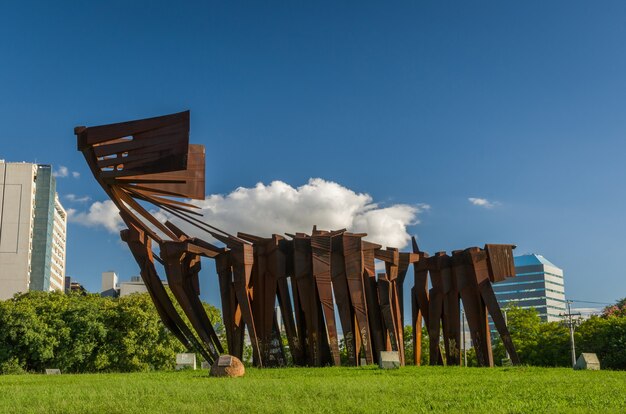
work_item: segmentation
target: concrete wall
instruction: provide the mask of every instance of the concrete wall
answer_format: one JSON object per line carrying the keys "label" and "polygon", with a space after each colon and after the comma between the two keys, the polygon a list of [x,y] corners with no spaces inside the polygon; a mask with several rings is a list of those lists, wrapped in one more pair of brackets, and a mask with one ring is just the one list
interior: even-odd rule
{"label": "concrete wall", "polygon": [[36,165],[28,163],[10,163],[0,162],[0,300],[8,299],[18,292],[25,292],[29,290],[32,247],[32,237],[34,213],[34,202],[36,189],[35,180],[37,169]]}
{"label": "concrete wall", "polygon": [[105,292],[118,289],[118,278],[117,274],[113,271],[102,272],[101,279],[101,292]]}
{"label": "concrete wall", "polygon": [[143,282],[122,282],[120,285],[120,292],[119,296],[121,297],[135,293],[147,293],[147,288]]}

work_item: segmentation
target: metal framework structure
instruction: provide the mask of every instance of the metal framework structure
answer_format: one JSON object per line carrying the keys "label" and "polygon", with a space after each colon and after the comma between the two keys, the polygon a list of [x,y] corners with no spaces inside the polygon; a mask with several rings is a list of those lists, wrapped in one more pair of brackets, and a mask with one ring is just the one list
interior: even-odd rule
{"label": "metal framework structure", "polygon": [[[430,340],[430,364],[460,364],[460,307],[462,302],[480,366],[493,366],[488,318],[490,314],[514,365],[519,361],[490,283],[515,275],[511,245],[489,245],[430,256],[420,250],[413,238],[413,252],[402,252],[365,241],[366,234],[351,233],[345,230],[326,231],[313,228],[311,234],[300,233],[263,237],[242,233],[231,235],[203,221],[195,206],[186,199],[204,199],[205,151],[203,145],[189,145],[189,111],[160,117],[93,127],[76,127],[77,142],[95,178],[117,207],[127,228],[120,233],[139,266],[143,280],[165,326],[187,347],[201,353],[211,364],[225,351],[199,298],[200,286],[199,275],[202,257],[214,259],[218,276],[227,349],[230,354],[242,358],[246,330],[252,347],[254,365],[261,367],[285,366],[289,355],[295,365],[321,366],[341,364],[340,335],[342,331],[346,357],[343,363],[352,366],[377,363],[381,351],[397,351],[402,365],[405,361],[404,336],[404,281],[412,264],[415,283],[410,290],[415,361],[418,365],[421,358],[422,322],[427,327]],[[224,245],[220,247],[199,238],[190,236],[169,221],[162,223],[145,207],[149,203],[202,231]],[[155,260],[163,266],[171,292],[170,296],[158,275]],[[180,305],[188,322],[176,311],[171,297]],[[376,260],[384,263],[385,272],[376,274]],[[439,346],[443,337],[443,353]]]}

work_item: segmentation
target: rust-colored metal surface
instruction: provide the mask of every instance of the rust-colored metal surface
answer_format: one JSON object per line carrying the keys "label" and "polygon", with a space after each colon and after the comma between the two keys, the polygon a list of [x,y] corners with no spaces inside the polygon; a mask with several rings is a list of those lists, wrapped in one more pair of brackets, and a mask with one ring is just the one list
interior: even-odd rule
{"label": "rust-colored metal surface", "polygon": [[[240,359],[244,358],[245,336],[247,332],[252,350],[252,363],[260,367],[280,367],[288,364],[316,366],[341,365],[341,342],[345,348],[346,365],[376,364],[381,351],[398,351],[401,364],[405,365],[404,332],[404,284],[409,268],[413,265],[414,283],[410,290],[415,364],[421,360],[422,325],[429,331],[431,364],[459,365],[460,361],[460,305],[462,301],[479,365],[493,366],[488,316],[492,319],[514,364],[519,361],[491,284],[515,275],[512,245],[487,244],[484,249],[472,248],[431,256],[420,250],[414,238],[411,253],[365,241],[366,234],[349,233],[345,230],[312,230],[311,234],[300,233],[265,237],[244,233],[232,235],[206,223],[190,199],[203,199],[205,195],[205,151],[204,146],[189,144],[189,111],[160,117],[93,127],[76,127],[77,143],[97,181],[118,208],[127,228],[120,233],[139,266],[144,283],[165,326],[187,347],[198,352],[211,364],[226,350]],[[220,291],[223,326],[226,344],[222,343],[200,299],[201,258],[214,259]],[[172,222],[158,220],[148,205],[160,209],[172,218],[209,238],[192,237]],[[171,293],[185,315],[189,325],[177,311],[156,270],[155,260],[163,265]],[[377,262],[385,271],[376,275]],[[158,247],[159,255],[152,251],[153,242]],[[206,240],[217,240],[221,248]],[[438,346],[443,334],[443,350]]]}

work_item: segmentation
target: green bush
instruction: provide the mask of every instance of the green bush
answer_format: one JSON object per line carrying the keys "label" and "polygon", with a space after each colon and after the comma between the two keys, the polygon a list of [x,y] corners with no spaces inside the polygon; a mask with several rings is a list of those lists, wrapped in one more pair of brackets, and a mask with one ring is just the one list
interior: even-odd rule
{"label": "green bush", "polygon": [[[41,372],[47,368],[58,368],[63,372],[77,373],[90,372],[125,372],[171,369],[175,366],[175,353],[186,351],[184,347],[163,325],[148,294],[135,294],[120,298],[104,298],[94,294],[86,295],[39,292],[32,291],[0,302],[0,373]],[[207,305],[209,316],[217,327],[221,327],[218,310]]]}

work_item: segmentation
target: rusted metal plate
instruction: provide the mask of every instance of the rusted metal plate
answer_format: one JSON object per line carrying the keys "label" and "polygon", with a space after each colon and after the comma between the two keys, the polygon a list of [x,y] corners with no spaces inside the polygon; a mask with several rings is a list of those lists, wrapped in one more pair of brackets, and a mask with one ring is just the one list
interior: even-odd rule
{"label": "rusted metal plate", "polygon": [[122,177],[117,180],[120,185],[124,184],[141,190],[146,190],[164,196],[172,196],[203,200],[205,197],[205,149],[203,145],[189,145],[186,168],[182,170],[162,173],[134,175]]}
{"label": "rusted metal plate", "polygon": [[365,272],[362,245],[362,235],[350,233],[344,233],[342,236],[342,243],[346,275],[351,302],[355,317],[355,339],[360,338],[361,346],[355,344],[358,354],[362,347],[365,360],[368,365],[374,363],[371,329],[369,323],[369,316],[364,284],[364,276]]}
{"label": "rusted metal plate", "polygon": [[492,283],[501,281],[508,277],[512,277],[516,276],[513,254],[514,245],[492,244],[485,245],[485,250],[487,253],[489,273],[489,277]]}
{"label": "rusted metal plate", "polygon": [[315,230],[311,237],[312,266],[313,274],[325,319],[331,355],[333,360],[333,364],[337,366],[341,365],[338,340],[337,328],[335,318],[335,311],[332,288],[331,269],[331,253],[332,237],[331,232]]}

